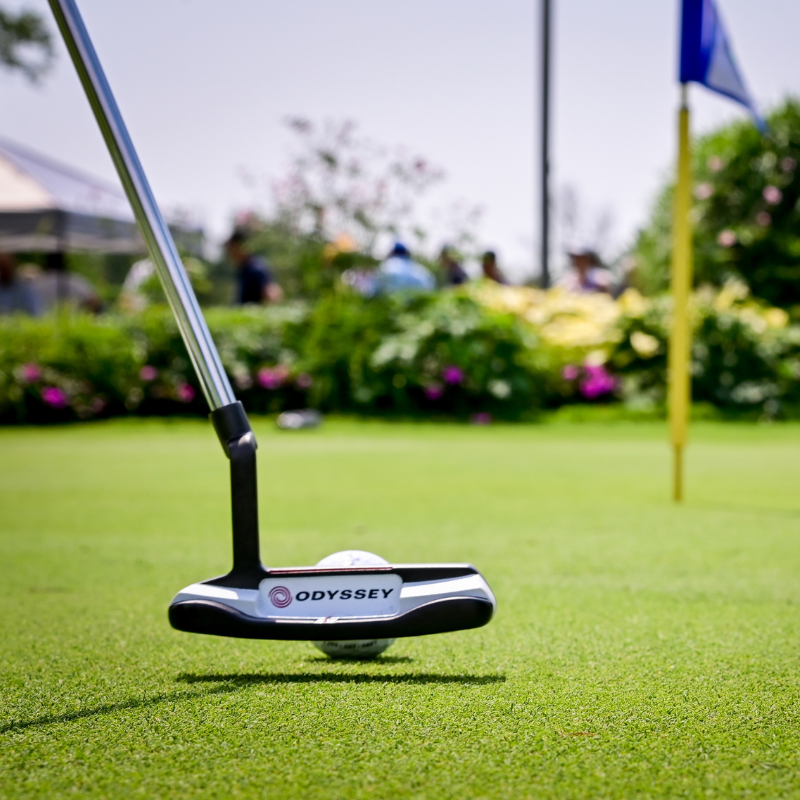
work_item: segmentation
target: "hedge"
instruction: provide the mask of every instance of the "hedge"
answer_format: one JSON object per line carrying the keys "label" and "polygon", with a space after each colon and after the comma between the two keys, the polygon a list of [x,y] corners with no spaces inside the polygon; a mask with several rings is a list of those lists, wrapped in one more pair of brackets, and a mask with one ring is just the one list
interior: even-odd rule
{"label": "hedge", "polygon": [[[270,413],[309,405],[326,412],[416,416],[445,416],[478,421],[531,418],[540,410],[570,403],[598,403],[620,400],[637,409],[664,406],[669,298],[647,300],[631,291],[616,301],[606,296],[574,296],[559,292],[476,284],[463,290],[367,300],[351,293],[332,293],[312,306],[297,304],[251,309],[209,309],[208,324],[238,397],[252,413]],[[207,410],[176,325],[168,309],[157,306],[140,315],[63,315],[40,319],[17,317],[0,319],[0,423],[34,423],[138,414],[205,414]],[[720,292],[700,291],[694,299],[693,399],[771,417],[789,414],[800,404],[800,328],[789,324],[785,312],[753,302],[741,285],[731,284]]]}

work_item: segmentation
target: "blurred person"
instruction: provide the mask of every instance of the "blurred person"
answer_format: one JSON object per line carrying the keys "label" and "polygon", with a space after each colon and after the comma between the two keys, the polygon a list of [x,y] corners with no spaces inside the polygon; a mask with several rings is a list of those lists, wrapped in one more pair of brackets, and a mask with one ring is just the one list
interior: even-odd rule
{"label": "blurred person", "polygon": [[132,264],[123,282],[118,299],[118,303],[121,309],[130,313],[138,313],[144,310],[148,304],[148,299],[142,287],[150,281],[155,272],[155,267],[150,258],[138,260]]}
{"label": "blurred person", "polygon": [[443,273],[445,286],[457,286],[466,283],[469,279],[469,277],[459,261],[457,260],[455,251],[450,245],[445,245],[440,252],[439,263]]}
{"label": "blurred person", "polygon": [[558,282],[560,286],[570,292],[577,293],[611,293],[613,288],[613,277],[611,272],[602,266],[602,263],[598,255],[593,249],[586,247],[579,247],[566,251],[570,259],[571,270]]}
{"label": "blurred person", "polygon": [[484,253],[482,260],[482,271],[484,278],[504,285],[509,283],[499,268],[497,260],[497,256],[495,251],[489,250]]}
{"label": "blurred person", "polygon": [[0,315],[23,313],[33,316],[39,316],[42,311],[32,281],[18,274],[16,259],[12,254],[0,252]]}
{"label": "blurred person", "polygon": [[63,251],[45,254],[44,270],[32,281],[42,313],[47,313],[58,306],[62,306],[97,313],[101,310],[102,304],[98,294],[93,286],[85,277],[68,271]]}
{"label": "blurred person", "polygon": [[404,243],[397,241],[387,257],[379,266],[376,273],[374,294],[386,294],[406,290],[433,291],[436,287],[436,282],[432,273],[426,268],[412,259],[410,252]]}
{"label": "blurred person", "polygon": [[[140,313],[152,303],[165,303],[166,299],[161,281],[154,264],[148,257],[137,261],[132,264],[124,280],[117,299],[118,308],[128,313]],[[211,292],[211,285],[205,264],[197,258],[185,255],[181,260],[196,296],[201,305]]]}
{"label": "blurred person", "polygon": [[269,264],[263,259],[248,252],[246,245],[248,236],[240,229],[236,229],[226,242],[226,251],[228,259],[233,263],[237,270],[239,286],[236,302],[241,305],[250,304],[262,304],[272,302],[279,302],[283,297],[283,291],[273,277]]}
{"label": "blurred person", "polygon": [[377,270],[360,267],[354,267],[344,271],[341,276],[342,283],[354,291],[363,296],[368,297],[374,296],[377,292]]}

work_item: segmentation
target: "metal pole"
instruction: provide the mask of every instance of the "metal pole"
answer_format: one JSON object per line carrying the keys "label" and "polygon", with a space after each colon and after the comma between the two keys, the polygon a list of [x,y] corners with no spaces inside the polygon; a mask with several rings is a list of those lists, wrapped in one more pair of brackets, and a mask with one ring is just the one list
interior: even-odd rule
{"label": "metal pole", "polygon": [[236,399],[227,377],[168,227],[158,207],[92,43],[74,0],[48,0],[131,205],[151,258],[155,264],[207,401],[212,410],[235,403]]}
{"label": "metal pole", "polygon": [[541,0],[541,154],[540,170],[541,190],[540,202],[541,206],[541,287],[547,289],[550,285],[550,270],[549,266],[550,202],[549,182],[550,160],[549,154],[550,140],[550,56],[551,24],[551,0]]}

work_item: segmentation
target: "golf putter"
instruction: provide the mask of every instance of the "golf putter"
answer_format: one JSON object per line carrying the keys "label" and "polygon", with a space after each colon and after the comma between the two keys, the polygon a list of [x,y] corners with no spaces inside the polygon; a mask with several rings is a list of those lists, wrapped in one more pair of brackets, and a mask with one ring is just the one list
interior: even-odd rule
{"label": "golf putter", "polygon": [[470,564],[404,564],[377,566],[264,568],[260,560],[256,472],[256,440],[242,404],[236,400],[170,232],[157,205],[95,51],[74,0],[48,0],[130,202],[150,256],[156,267],[211,412],[210,417],[230,464],[232,511],[233,567],[229,574],[189,586],[178,593],[169,607],[169,621],[177,630],[223,636],[260,639],[331,641],[409,637],[481,627],[491,620],[496,599],[480,573]]}

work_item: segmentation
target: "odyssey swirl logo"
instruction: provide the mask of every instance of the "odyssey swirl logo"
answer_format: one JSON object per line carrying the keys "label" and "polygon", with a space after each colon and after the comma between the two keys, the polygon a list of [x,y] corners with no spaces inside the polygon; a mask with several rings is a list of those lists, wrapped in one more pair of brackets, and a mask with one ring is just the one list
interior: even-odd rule
{"label": "odyssey swirl logo", "polygon": [[269,599],[274,606],[281,609],[285,608],[290,605],[293,599],[292,595],[288,588],[281,586],[275,586],[269,591],[268,595]]}

